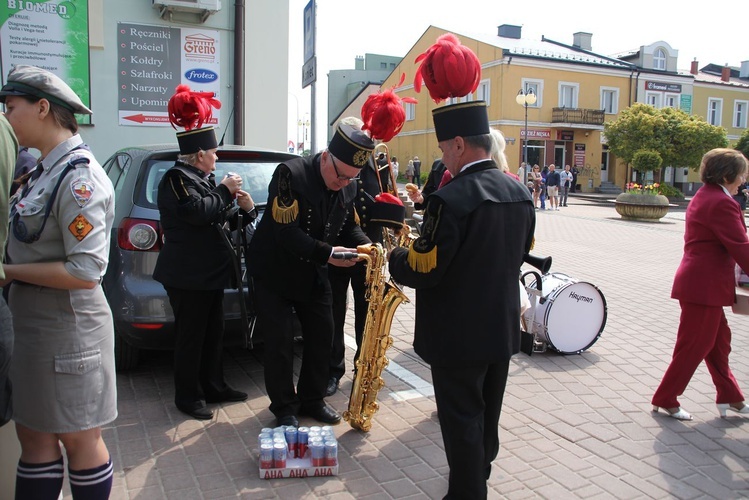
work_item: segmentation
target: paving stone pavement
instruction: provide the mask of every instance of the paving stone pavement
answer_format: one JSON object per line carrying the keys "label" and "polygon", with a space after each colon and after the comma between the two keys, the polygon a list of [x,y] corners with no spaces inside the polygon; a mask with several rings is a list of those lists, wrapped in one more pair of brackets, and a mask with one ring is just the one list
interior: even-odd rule
{"label": "paving stone pavement", "polygon": [[[672,279],[682,254],[684,213],[676,211],[657,223],[623,222],[611,206],[571,197],[570,206],[557,211],[538,212],[535,255],[553,255],[553,270],[598,286],[607,300],[607,322],[601,338],[585,353],[570,356],[551,352],[514,356],[500,423],[501,448],[489,480],[489,498],[530,499],[749,498],[749,418],[719,418],[714,403],[715,391],[704,363],[698,370],[680,402],[695,418],[690,422],[681,422],[650,411],[649,401],[670,359],[679,318],[679,303],[669,298]],[[379,395],[380,409],[370,433],[357,432],[344,423],[334,427],[340,443],[340,469],[338,477],[264,480],[258,478],[256,437],[260,428],[274,423],[263,381],[262,350],[227,349],[226,372],[230,384],[249,393],[249,401],[218,406],[217,416],[210,422],[191,421],[174,408],[169,354],[150,353],[138,369],[119,375],[119,418],[103,432],[116,466],[112,499],[201,499],[224,498],[273,499],[322,498],[338,499],[441,498],[446,492],[448,471],[427,366],[415,355],[411,346],[414,321],[413,290],[406,290],[413,302],[399,306],[392,327],[391,370],[383,374],[387,387]],[[735,315],[726,312],[734,332],[731,368],[744,389],[749,391],[749,317]],[[338,393],[328,400],[338,411],[346,410],[352,377],[347,374]],[[349,314],[348,334],[353,335],[353,313]],[[354,352],[349,349],[349,368]]]}

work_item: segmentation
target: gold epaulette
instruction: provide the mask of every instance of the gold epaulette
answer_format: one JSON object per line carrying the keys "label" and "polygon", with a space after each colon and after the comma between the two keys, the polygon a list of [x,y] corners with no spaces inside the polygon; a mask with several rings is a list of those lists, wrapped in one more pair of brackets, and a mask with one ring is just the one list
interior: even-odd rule
{"label": "gold epaulette", "polygon": [[416,272],[427,273],[436,268],[437,264],[437,248],[435,244],[430,250],[424,252],[420,252],[415,249],[412,243],[408,253],[407,260],[410,267]]}
{"label": "gold epaulette", "polygon": [[354,212],[354,221],[357,226],[361,226],[361,223],[360,218],[358,212],[355,207],[351,207]]}
{"label": "gold epaulette", "polygon": [[293,222],[297,218],[299,210],[298,201],[294,200],[292,204],[287,207],[278,205],[278,197],[276,197],[273,202],[272,213],[273,218],[277,223],[286,224]]}
{"label": "gold epaulette", "polygon": [[533,249],[535,245],[535,235],[532,239],[531,246],[530,244],[530,249],[528,250],[533,250]]}

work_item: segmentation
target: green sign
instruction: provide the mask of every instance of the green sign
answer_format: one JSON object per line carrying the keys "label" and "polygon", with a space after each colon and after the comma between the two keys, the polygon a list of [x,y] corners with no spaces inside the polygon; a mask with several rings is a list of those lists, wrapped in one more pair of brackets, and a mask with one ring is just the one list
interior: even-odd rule
{"label": "green sign", "polygon": [[692,111],[692,95],[682,94],[681,93],[680,104],[680,109],[687,113],[691,113]]}
{"label": "green sign", "polygon": [[[0,78],[4,83],[10,69],[17,65],[32,65],[47,69],[63,79],[78,95],[86,106],[90,108],[89,40],[88,35],[88,0],[49,1],[33,0],[2,0],[0,7]],[[91,124],[90,116],[76,115],[80,123]]]}

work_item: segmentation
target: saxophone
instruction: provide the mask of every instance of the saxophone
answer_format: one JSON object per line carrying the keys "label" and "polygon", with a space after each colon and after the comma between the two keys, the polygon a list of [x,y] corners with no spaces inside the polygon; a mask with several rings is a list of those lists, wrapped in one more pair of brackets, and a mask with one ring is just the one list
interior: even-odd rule
{"label": "saxophone", "polygon": [[392,279],[387,283],[384,271],[385,263],[385,251],[380,244],[358,246],[359,257],[364,259],[367,264],[366,279],[368,308],[359,356],[356,362],[356,369],[348,409],[342,416],[352,427],[366,432],[371,429],[373,415],[378,411],[377,394],[385,385],[381,375],[389,362],[385,354],[394,341],[389,333],[396,308],[403,302],[409,303],[409,299]]}

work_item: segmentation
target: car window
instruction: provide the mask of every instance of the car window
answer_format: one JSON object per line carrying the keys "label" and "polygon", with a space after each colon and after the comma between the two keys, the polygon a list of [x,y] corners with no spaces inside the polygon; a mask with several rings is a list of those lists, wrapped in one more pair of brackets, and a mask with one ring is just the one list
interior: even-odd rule
{"label": "car window", "polygon": [[[255,203],[261,206],[267,202],[268,185],[279,162],[224,162],[219,159],[216,165],[215,177],[218,184],[229,172],[241,175],[243,179],[243,185],[242,189],[250,193]],[[157,208],[158,186],[163,176],[175,163],[171,160],[151,160],[148,165],[144,183],[141,183],[142,189],[139,198],[138,205],[150,208]]]}
{"label": "car window", "polygon": [[130,156],[125,154],[118,154],[111,157],[103,167],[112,183],[114,189],[115,199],[118,199],[124,185],[127,173],[132,163],[132,160]]}

